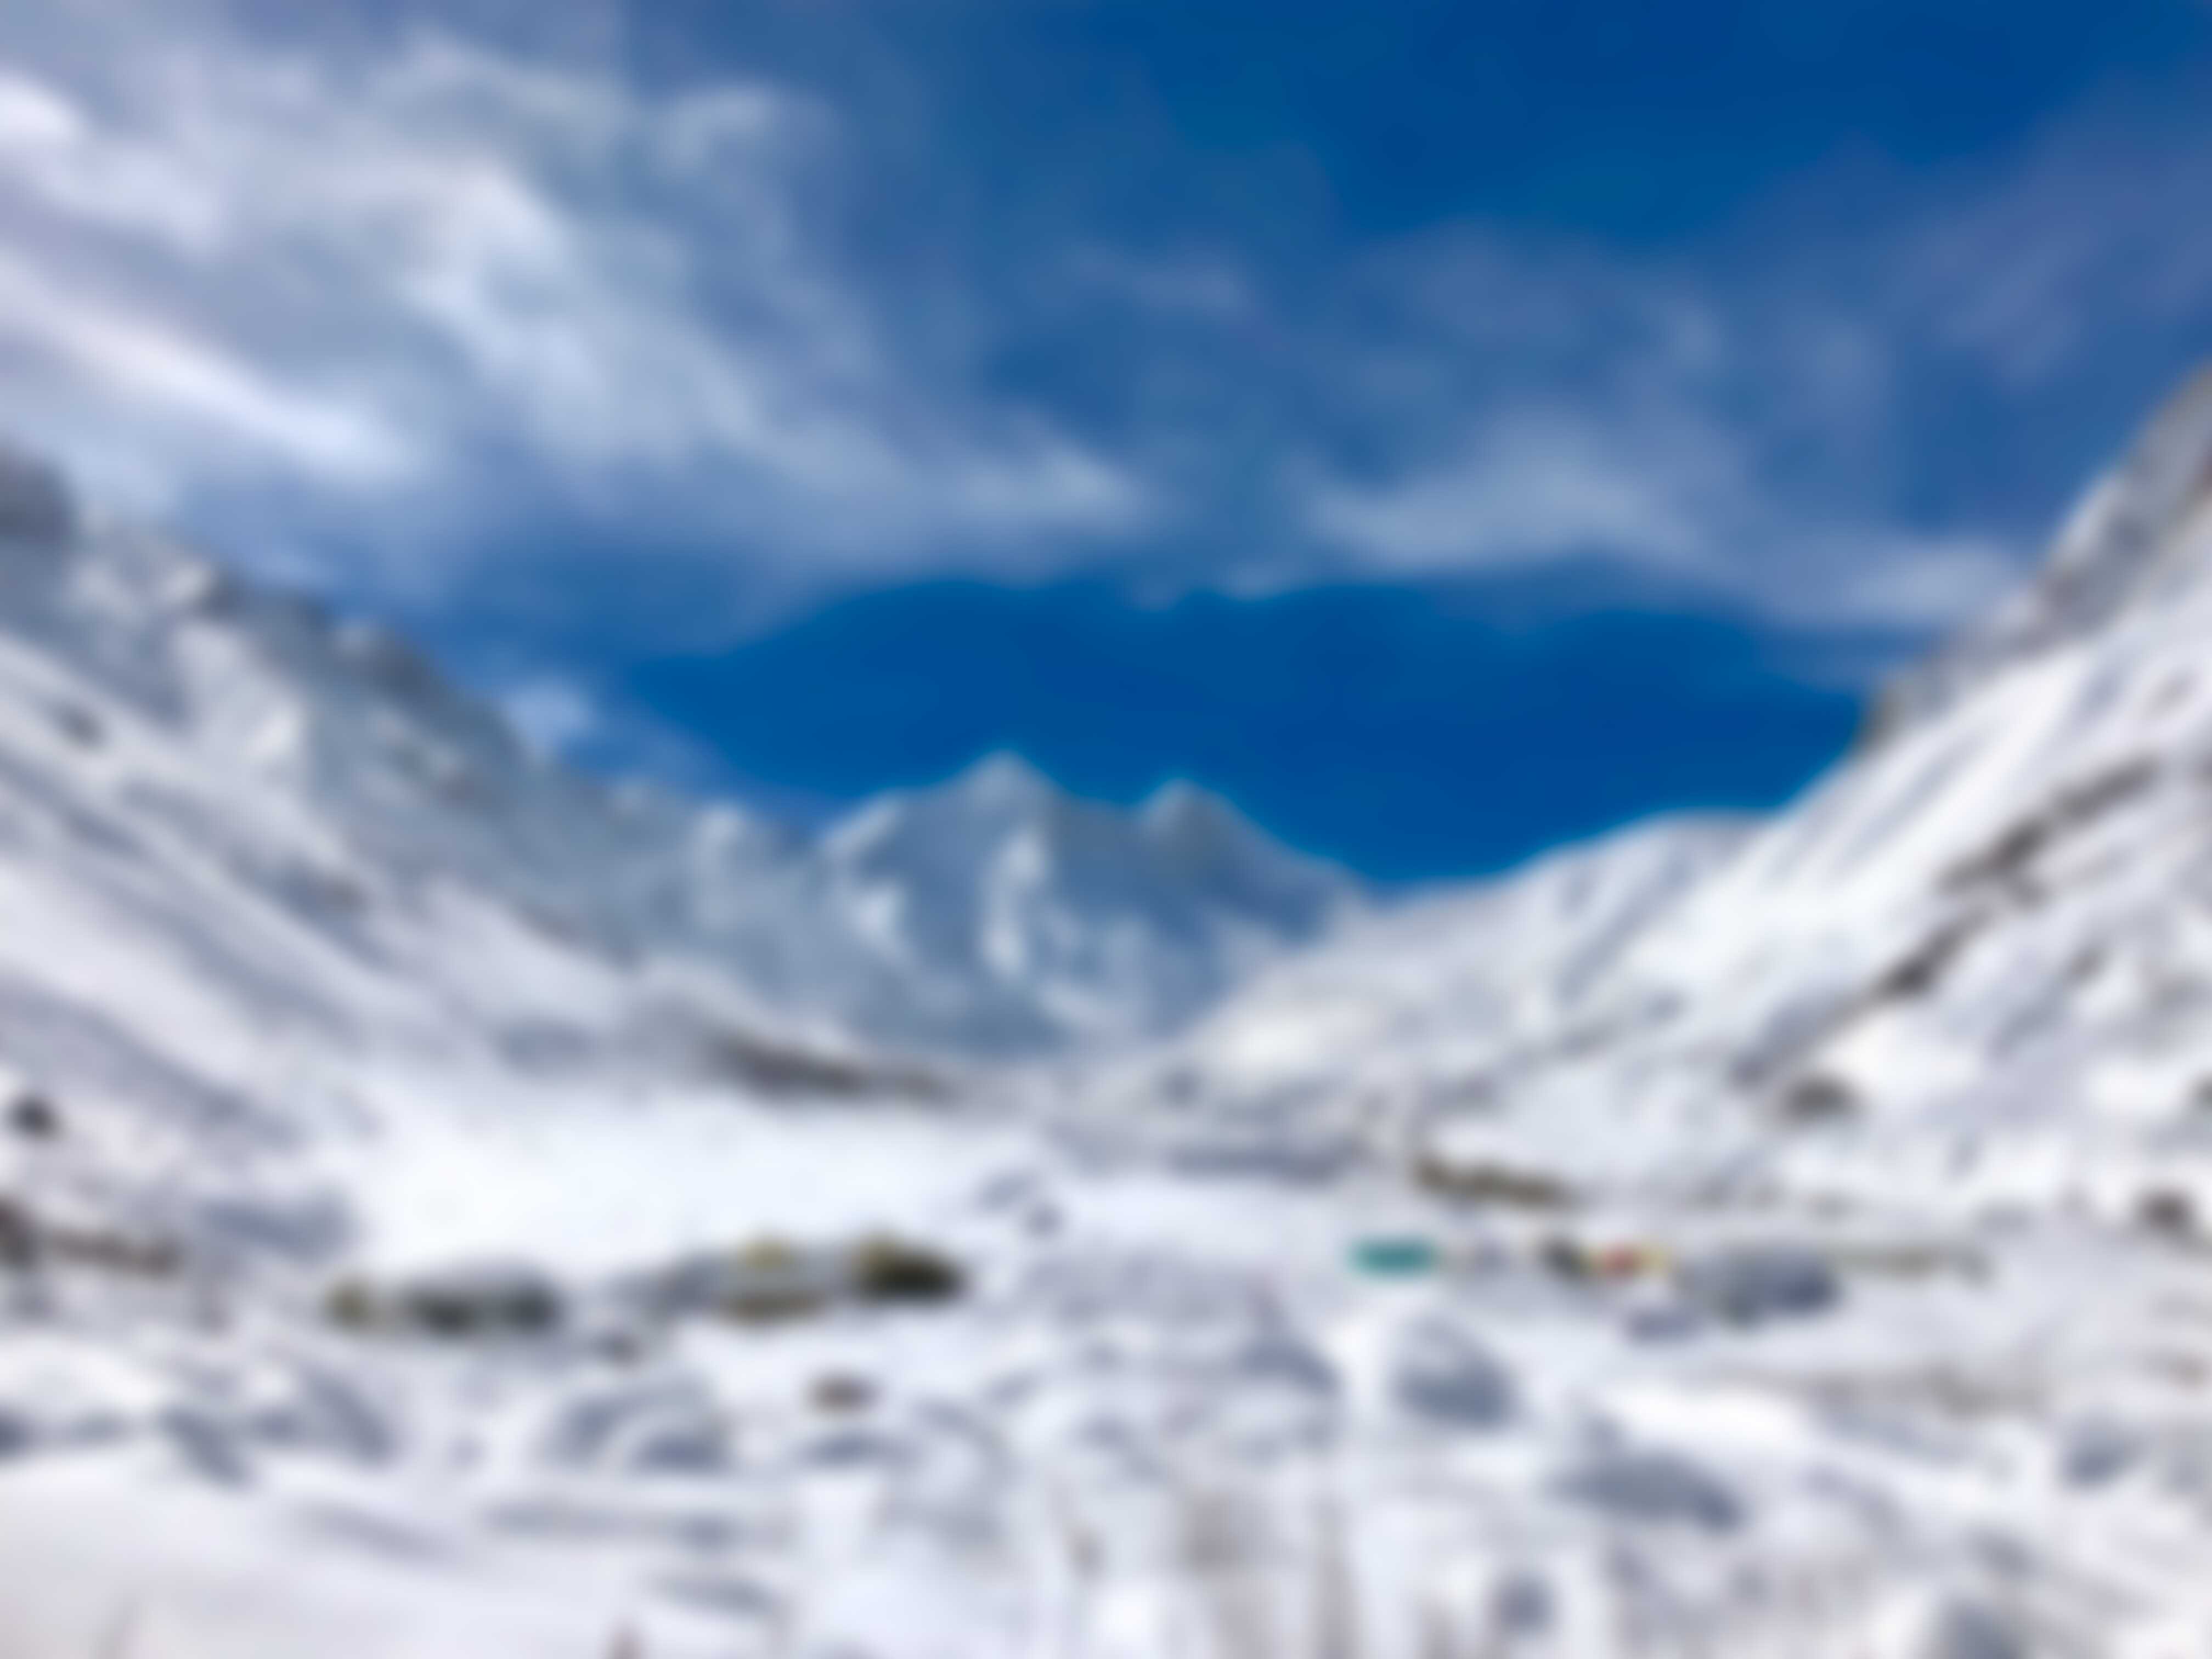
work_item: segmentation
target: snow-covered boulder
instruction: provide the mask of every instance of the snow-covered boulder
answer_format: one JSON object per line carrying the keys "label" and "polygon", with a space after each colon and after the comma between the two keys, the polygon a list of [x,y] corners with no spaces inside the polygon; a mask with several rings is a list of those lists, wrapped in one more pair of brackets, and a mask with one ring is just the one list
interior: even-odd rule
{"label": "snow-covered boulder", "polygon": [[1507,1422],[1516,1411],[1516,1392],[1511,1372],[1486,1347],[1455,1322],[1431,1316],[1410,1323],[1398,1334],[1390,1358],[1390,1385],[1396,1404],[1410,1416],[1435,1426],[1460,1430],[1494,1430]]}
{"label": "snow-covered boulder", "polygon": [[1706,1465],[1676,1450],[1609,1444],[1596,1450],[1561,1477],[1558,1489],[1565,1496],[1618,1520],[1649,1525],[1683,1525],[1713,1533],[1735,1532],[1747,1519],[1746,1505],[1737,1493]]}

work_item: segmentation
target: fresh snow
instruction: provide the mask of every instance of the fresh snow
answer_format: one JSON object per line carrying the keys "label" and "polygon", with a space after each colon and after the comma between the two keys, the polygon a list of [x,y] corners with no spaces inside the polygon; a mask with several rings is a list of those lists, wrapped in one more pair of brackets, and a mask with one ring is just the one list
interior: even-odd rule
{"label": "fresh snow", "polygon": [[[396,642],[251,590],[155,538],[90,525],[27,463],[0,474],[0,1652],[50,1656],[793,1656],[881,1659],[2195,1659],[2212,1635],[2212,392],[2200,382],[2089,496],[2023,596],[1900,686],[1857,754],[1773,819],[1653,822],[1485,884],[1383,906],[1182,788],[1129,815],[1069,799],[1012,760],[866,808],[811,841],[716,807],[591,786],[538,759]],[[526,1323],[453,1337],[346,1314],[409,1284],[472,1287]],[[877,1238],[958,1264],[956,1297],[890,1303],[847,1280]],[[793,1296],[780,1322],[720,1317],[672,1285]],[[537,1286],[562,1299],[556,1328],[526,1328]]]}

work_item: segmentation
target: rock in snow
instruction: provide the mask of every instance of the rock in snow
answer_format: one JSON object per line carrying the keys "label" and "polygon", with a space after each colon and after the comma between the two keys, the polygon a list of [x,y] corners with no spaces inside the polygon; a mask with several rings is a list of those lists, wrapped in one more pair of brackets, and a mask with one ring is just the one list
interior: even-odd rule
{"label": "rock in snow", "polygon": [[1392,1381],[1397,1401],[1409,1414],[1437,1425],[1464,1430],[1496,1429],[1510,1417],[1515,1406],[1512,1382],[1508,1370],[1472,1336],[1455,1324],[1432,1318],[1415,1322],[1400,1333],[1393,1358]]}
{"label": "rock in snow", "polygon": [[1817,1251],[1799,1246],[1730,1246],[1687,1263],[1680,1275],[1682,1292],[1688,1304],[1716,1316],[1741,1324],[1816,1314],[1829,1309],[1841,1295],[1838,1276],[1826,1259]]}

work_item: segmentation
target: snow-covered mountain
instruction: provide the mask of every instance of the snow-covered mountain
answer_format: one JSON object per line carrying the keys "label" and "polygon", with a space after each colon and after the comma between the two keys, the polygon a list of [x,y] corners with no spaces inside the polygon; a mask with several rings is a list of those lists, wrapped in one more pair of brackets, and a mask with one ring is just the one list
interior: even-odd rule
{"label": "snow-covered mountain", "polygon": [[1113,1078],[1109,1094],[1209,1103],[1225,1111],[1267,1099],[1312,1102],[1309,1121],[1379,1112],[1401,1147],[1436,1133],[1488,1155],[1553,1164],[1579,1179],[1653,1181],[1678,1168],[1703,1180],[1727,1164],[1882,1186],[1909,1180],[2125,1206],[2147,1183],[2207,1183],[2212,1108],[2212,380],[2199,379],[2149,425],[2134,453],[2091,490],[2057,540],[2045,572],[1989,623],[1899,683],[1868,743],[1797,805],[1762,826],[1652,825],[1562,854],[1504,884],[1367,925],[1262,978],[1163,1055]]}
{"label": "snow-covered mountain", "polygon": [[2094,635],[2128,611],[2155,605],[2161,592],[2199,585],[2203,579],[2202,536],[2191,531],[2212,486],[2212,366],[2206,367],[2158,413],[2123,460],[2085,492],[2062,528],[2035,579],[1986,620],[1926,662],[1900,677],[1882,698],[1875,733],[1924,717],[1981,684],[2005,665]]}
{"label": "snow-covered mountain", "polygon": [[[810,842],[726,805],[699,805],[639,787],[603,787],[540,757],[399,640],[246,585],[157,536],[78,522],[62,483],[27,460],[0,457],[0,885],[10,896],[0,931],[9,1004],[103,1020],[129,1039],[185,1044],[193,1069],[241,1085],[244,1060],[283,1047],[471,1056],[483,1064],[696,1038],[723,1051],[784,1041],[819,1048],[1012,1055],[1163,1032],[1262,961],[1312,938],[1358,899],[1350,878],[1274,848],[1217,801],[1172,790],[1135,815],[1074,801],[1011,761],[992,762],[939,789],[877,802]],[[0,1031],[0,1048],[35,1066],[57,1019],[44,1014]]]}
{"label": "snow-covered mountain", "polygon": [[833,827],[810,854],[799,891],[805,913],[837,918],[866,949],[835,1006],[858,1026],[880,1037],[953,1040],[971,1050],[1017,1054],[1077,1039],[1127,1039],[1170,1031],[1272,958],[1313,940],[1358,904],[1356,884],[1346,875],[1274,846],[1220,799],[1183,784],[1165,787],[1133,814],[1070,798],[1017,758],[1000,756],[933,791],[883,798]]}
{"label": "snow-covered mountain", "polygon": [[[1071,802],[1005,761],[797,842],[738,814],[594,787],[538,760],[397,645],[245,589],[153,539],[75,527],[66,496],[32,468],[0,469],[0,1650],[43,1659],[98,1653],[441,1659],[492,1653],[770,1659],[2179,1659],[2212,1652],[2212,391],[2200,384],[2092,495],[2024,597],[1899,688],[1860,752],[1773,819],[1656,822],[1471,889],[1379,910],[1181,790],[1129,817]],[[1152,1030],[1254,973],[1188,1030],[1012,1073],[991,1111],[895,1109],[897,1090],[965,1081],[878,1052],[931,1043],[997,1054]],[[881,1091],[880,1109],[793,1112],[773,1096],[788,1083]]]}
{"label": "snow-covered mountain", "polygon": [[1465,1114],[1486,1115],[1511,1095],[1516,1069],[1537,1056],[1591,1042],[1574,1012],[1645,931],[1739,850],[1757,828],[1749,820],[1710,817],[1663,820],[1546,858],[1505,879],[1440,892],[1358,919],[1317,947],[1268,970],[1180,1040],[1098,1065],[1084,1079],[1094,1111],[1139,1125],[1160,1111],[1219,1154],[1219,1136],[1231,1132],[1254,1159],[1389,1153],[1419,1122]]}

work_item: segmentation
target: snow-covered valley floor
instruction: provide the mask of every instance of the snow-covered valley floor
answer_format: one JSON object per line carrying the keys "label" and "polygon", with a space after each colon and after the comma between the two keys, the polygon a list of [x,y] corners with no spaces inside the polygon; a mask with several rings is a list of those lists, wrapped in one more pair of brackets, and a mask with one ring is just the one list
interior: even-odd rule
{"label": "snow-covered valley floor", "polygon": [[[1426,1198],[1386,1170],[1312,1180],[1201,1170],[1019,1118],[764,1111],[670,1098],[379,1144],[362,1167],[377,1205],[360,1255],[389,1274],[499,1258],[546,1267],[565,1298],[554,1328],[457,1338],[333,1323],[310,1277],[256,1295],[82,1263],[9,1276],[0,1357],[0,1644],[9,1654],[66,1656],[1889,1656],[1913,1659],[2072,1653],[2182,1659],[2212,1649],[2212,1255],[2156,1230],[2044,1212],[1980,1217],[1653,1195],[1537,1210]],[[928,1241],[969,1275],[957,1300],[907,1308],[831,1304],[778,1320],[625,1316],[611,1286],[628,1271],[775,1236],[799,1246],[870,1234]]]}

